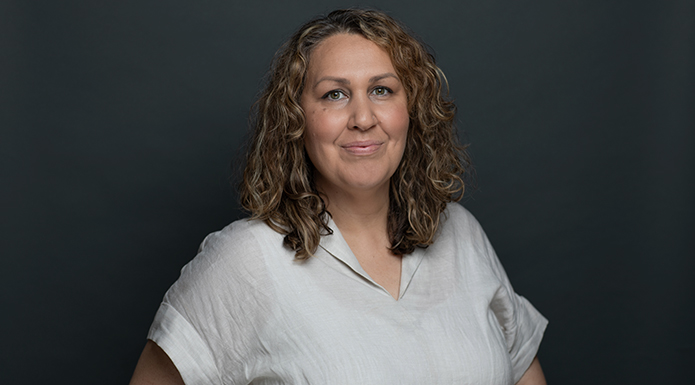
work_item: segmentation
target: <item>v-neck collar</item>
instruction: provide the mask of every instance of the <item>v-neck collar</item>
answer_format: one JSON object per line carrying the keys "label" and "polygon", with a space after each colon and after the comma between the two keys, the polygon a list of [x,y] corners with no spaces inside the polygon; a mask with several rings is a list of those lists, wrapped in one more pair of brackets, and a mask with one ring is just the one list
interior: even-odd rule
{"label": "v-neck collar", "polygon": [[[351,271],[378,288],[390,297],[393,298],[389,292],[371,278],[368,273],[364,270],[342,235],[342,234],[332,219],[329,216],[328,227],[332,229],[333,234],[326,235],[322,236],[319,245],[324,250],[330,255],[341,262],[351,270]],[[401,266],[401,274],[398,301],[402,298],[410,284],[414,275],[423,259],[424,250],[420,248],[416,248],[413,252],[402,257]]]}

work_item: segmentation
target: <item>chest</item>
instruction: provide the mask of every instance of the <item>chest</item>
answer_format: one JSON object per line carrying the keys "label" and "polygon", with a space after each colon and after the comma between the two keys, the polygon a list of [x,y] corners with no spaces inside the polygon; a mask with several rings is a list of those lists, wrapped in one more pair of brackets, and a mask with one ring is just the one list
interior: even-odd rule
{"label": "chest", "polygon": [[321,270],[321,279],[313,279],[298,289],[284,291],[278,299],[278,311],[259,336],[268,353],[248,368],[250,378],[258,378],[254,383],[277,384],[424,384],[511,384],[511,367],[503,334],[488,305],[498,286],[495,280],[478,276],[475,283],[464,277],[459,277],[445,266],[424,266],[414,277],[404,296],[398,301],[361,280],[334,269]]}

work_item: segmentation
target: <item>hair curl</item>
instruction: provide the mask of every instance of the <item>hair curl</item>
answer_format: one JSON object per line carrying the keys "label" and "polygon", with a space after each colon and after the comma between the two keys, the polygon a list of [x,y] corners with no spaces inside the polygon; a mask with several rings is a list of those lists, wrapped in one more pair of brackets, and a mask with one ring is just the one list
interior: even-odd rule
{"label": "hair curl", "polygon": [[296,252],[295,257],[300,260],[308,258],[318,247],[321,236],[332,232],[327,223],[329,214],[313,180],[313,166],[307,156],[304,145],[305,115],[299,103],[312,50],[327,37],[343,33],[361,35],[387,51],[406,91],[410,124],[404,155],[390,182],[387,228],[392,252],[397,255],[409,254],[417,247],[425,247],[433,243],[441,215],[447,203],[461,199],[464,191],[463,175],[470,162],[464,147],[458,144],[454,122],[456,107],[447,97],[448,89],[446,78],[424,46],[396,21],[381,11],[349,9],[336,11],[306,23],[280,48],[272,64],[267,84],[252,111],[253,136],[248,147],[240,194],[242,207],[250,212],[253,218],[263,220],[272,228],[285,236],[284,244]]}

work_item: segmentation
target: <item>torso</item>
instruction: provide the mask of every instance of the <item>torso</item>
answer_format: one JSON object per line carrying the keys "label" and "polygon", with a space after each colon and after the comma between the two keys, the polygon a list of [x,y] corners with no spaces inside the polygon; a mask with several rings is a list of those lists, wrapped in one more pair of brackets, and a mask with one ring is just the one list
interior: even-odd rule
{"label": "torso", "polygon": [[[207,365],[220,380],[207,383],[298,384],[500,384],[511,385],[514,381],[509,343],[502,325],[513,312],[508,306],[493,306],[511,293],[506,277],[498,275],[496,259],[474,219],[458,206],[435,244],[399,258],[399,286],[391,286],[377,274],[370,273],[371,265],[360,261],[352,247],[331,222],[334,235],[323,237],[314,257],[300,263],[293,260],[293,253],[282,246],[282,237],[258,221],[240,221],[207,239],[203,246],[203,252],[184,269],[181,279],[172,287],[165,300],[173,310],[162,316],[173,330],[190,330],[189,339],[214,359]],[[171,356],[205,356],[178,340],[166,352]],[[359,254],[365,244],[356,244],[354,248]],[[182,352],[176,352],[177,346],[186,346]]]}

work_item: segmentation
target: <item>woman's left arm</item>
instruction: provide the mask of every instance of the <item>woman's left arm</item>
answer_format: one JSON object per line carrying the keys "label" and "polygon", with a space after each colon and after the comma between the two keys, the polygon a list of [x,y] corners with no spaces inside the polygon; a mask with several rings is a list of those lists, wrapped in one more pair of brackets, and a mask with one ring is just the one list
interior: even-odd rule
{"label": "woman's left arm", "polygon": [[517,385],[547,385],[541,366],[537,357],[535,357],[531,364],[522,377],[517,383]]}

